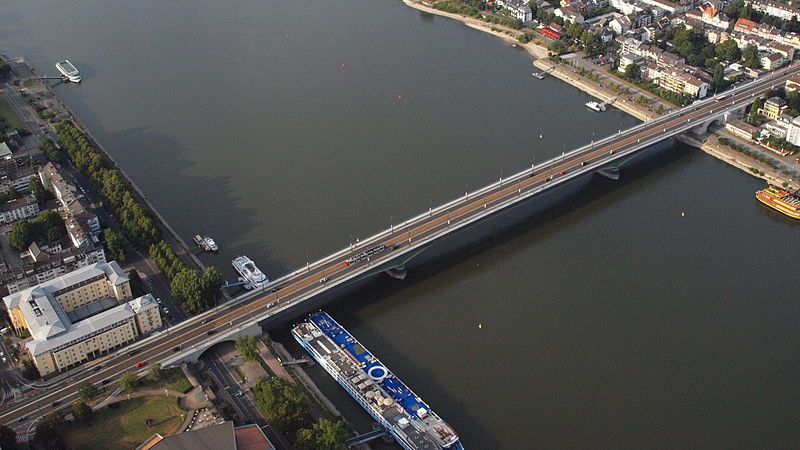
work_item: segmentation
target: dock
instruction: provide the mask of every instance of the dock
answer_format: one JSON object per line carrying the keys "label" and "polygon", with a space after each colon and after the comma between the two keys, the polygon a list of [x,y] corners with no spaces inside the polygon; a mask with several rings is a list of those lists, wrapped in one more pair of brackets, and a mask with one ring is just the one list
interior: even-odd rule
{"label": "dock", "polygon": [[193,240],[197,246],[199,248],[203,251],[210,252],[217,252],[219,249],[215,241],[209,236],[194,235]]}

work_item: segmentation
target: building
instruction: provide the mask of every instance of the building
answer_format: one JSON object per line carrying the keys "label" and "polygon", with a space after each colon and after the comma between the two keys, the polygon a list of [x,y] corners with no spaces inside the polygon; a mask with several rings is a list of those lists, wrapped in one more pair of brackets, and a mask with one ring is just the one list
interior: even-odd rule
{"label": "building", "polygon": [[44,187],[54,194],[54,195],[64,208],[79,196],[78,189],[72,183],[71,184],[61,172],[60,167],[50,162],[49,162],[39,170],[38,174]]}
{"label": "building", "polygon": [[158,434],[154,435],[138,447],[135,450],[269,450],[276,449],[260,428],[256,425],[252,424],[235,427],[230,420],[221,424],[213,425],[180,433],[175,435],[164,437]]}
{"label": "building", "polygon": [[707,96],[710,85],[696,77],[685,72],[678,67],[665,66],[661,66],[655,63],[650,63],[642,72],[644,78],[651,81],[663,89],[697,98],[703,98]]}
{"label": "building", "polygon": [[554,14],[558,17],[561,17],[565,22],[579,24],[579,25],[584,23],[584,16],[579,13],[578,11],[571,7],[563,7],[555,10]]}
{"label": "building", "polygon": [[0,224],[7,224],[15,222],[19,220],[27,219],[33,217],[39,213],[39,207],[35,197],[32,195],[27,195],[17,199],[9,201],[0,206]]}
{"label": "building", "polygon": [[533,16],[532,11],[527,1],[519,0],[496,0],[495,3],[498,6],[503,8],[511,16],[524,22],[528,22],[532,20]]}
{"label": "building", "polygon": [[796,146],[800,146],[800,118],[793,118],[791,122],[789,127],[787,128],[787,132],[785,138],[791,144]]}
{"label": "building", "polygon": [[15,264],[6,263],[0,272],[0,284],[5,285],[9,295],[45,282],[78,269],[97,263],[107,263],[103,247],[99,245],[89,245],[78,248],[72,248],[62,249],[60,245],[52,246],[40,246],[35,242],[29,246],[28,250],[20,255],[20,262]]}
{"label": "building", "polygon": [[630,53],[625,53],[620,55],[618,65],[618,71],[624,73],[628,67],[632,64],[638,65],[640,66],[644,64],[644,59],[640,56]]}
{"label": "building", "polygon": [[0,142],[0,159],[5,159],[7,160],[12,158],[12,152],[10,148],[6,142]]}
{"label": "building", "polygon": [[130,301],[131,293],[129,279],[116,262],[101,264],[94,264],[66,274],[41,284],[7,296],[3,299],[14,329],[27,331],[33,337],[25,344],[39,372],[43,376],[69,368],[131,343],[139,336],[161,327],[162,323],[157,302],[150,294]]}
{"label": "building", "polygon": [[680,9],[679,5],[675,3],[665,0],[642,0],[641,2],[656,8],[664,10],[670,13],[674,13]]}
{"label": "building", "polygon": [[781,54],[777,53],[771,53],[760,58],[760,62],[762,67],[766,70],[774,70],[783,66],[789,62]]}
{"label": "building", "polygon": [[730,119],[725,123],[725,128],[733,134],[738,137],[745,140],[750,141],[753,139],[754,134],[759,132],[758,128],[746,123],[746,122],[736,119]]}
{"label": "building", "polygon": [[68,236],[74,247],[80,247],[92,243],[97,244],[99,241],[97,237],[101,230],[99,219],[83,196],[75,186],[67,180],[58,166],[50,162],[39,170],[38,174],[44,186],[53,193],[56,198],[61,204],[61,216],[65,223]]}
{"label": "building", "polygon": [[622,16],[614,19],[609,23],[608,28],[616,34],[621,35],[628,31],[631,27],[631,22],[630,18],[626,16]]}
{"label": "building", "polygon": [[30,165],[29,161],[25,158],[17,159],[12,158],[10,159],[0,159],[0,192],[5,193],[10,192],[12,189],[19,193],[29,192],[29,186],[30,178],[36,175],[36,169]]}
{"label": "building", "polygon": [[786,92],[794,92],[800,89],[800,74],[793,74],[786,80],[785,84],[785,88]]}
{"label": "building", "polygon": [[763,106],[759,111],[759,113],[772,120],[776,120],[783,112],[787,108],[787,104],[782,98],[778,97],[772,97],[765,102]]}
{"label": "building", "polygon": [[788,21],[800,15],[800,10],[788,4],[778,2],[769,0],[746,0],[747,4],[751,5],[754,10],[762,12],[769,15],[783,19]]}

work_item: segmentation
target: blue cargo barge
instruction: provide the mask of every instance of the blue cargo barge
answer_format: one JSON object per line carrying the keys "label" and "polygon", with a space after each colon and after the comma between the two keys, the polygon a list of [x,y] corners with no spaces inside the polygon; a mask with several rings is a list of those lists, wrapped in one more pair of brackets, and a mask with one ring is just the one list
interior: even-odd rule
{"label": "blue cargo barge", "polygon": [[293,327],[292,335],[314,358],[370,415],[387,429],[403,448],[408,450],[429,449],[463,449],[458,437],[452,428],[442,419],[347,331],[325,312],[320,311],[310,315],[307,320]]}

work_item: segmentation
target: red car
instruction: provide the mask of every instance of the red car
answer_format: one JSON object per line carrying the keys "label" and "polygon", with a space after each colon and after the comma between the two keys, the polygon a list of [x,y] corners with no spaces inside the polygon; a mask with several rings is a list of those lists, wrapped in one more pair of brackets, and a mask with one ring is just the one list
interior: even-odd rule
{"label": "red car", "polygon": [[141,361],[139,362],[137,362],[135,366],[136,368],[140,368],[144,366],[145,366],[146,363]]}

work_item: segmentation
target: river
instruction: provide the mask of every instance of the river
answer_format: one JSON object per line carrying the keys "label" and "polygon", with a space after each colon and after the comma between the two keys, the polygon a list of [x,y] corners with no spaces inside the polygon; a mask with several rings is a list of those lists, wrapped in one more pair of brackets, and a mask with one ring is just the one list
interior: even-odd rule
{"label": "river", "polygon": [[[53,62],[67,57],[82,71],[83,84],[59,86],[57,90],[183,238],[207,232],[221,245],[220,255],[202,257],[234,277],[228,260],[244,252],[273,278],[369,234],[490,181],[637,122],[614,109],[598,115],[582,106],[589,97],[558,81],[532,79],[529,55],[496,39],[443,18],[426,15],[391,0],[241,1],[102,2],[45,0],[40,2],[0,2],[0,48],[6,55],[24,55],[43,73],[54,73]],[[405,282],[377,276],[341,293],[327,309],[454,426],[468,448],[706,447],[789,447],[799,441],[800,315],[796,292],[797,225],[760,207],[752,196],[762,183],[698,151],[678,144],[654,150],[625,166],[620,183],[591,176],[433,248],[412,265]],[[317,370],[313,374],[359,428],[368,423],[348,399]]]}

